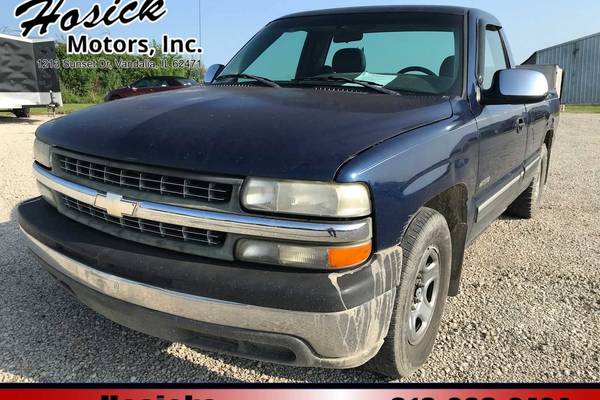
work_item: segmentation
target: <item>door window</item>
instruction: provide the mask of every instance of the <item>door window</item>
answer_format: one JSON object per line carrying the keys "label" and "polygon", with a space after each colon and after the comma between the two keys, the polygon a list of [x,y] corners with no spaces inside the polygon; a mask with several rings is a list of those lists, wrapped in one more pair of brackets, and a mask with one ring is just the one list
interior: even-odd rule
{"label": "door window", "polygon": [[485,90],[490,89],[494,75],[497,71],[508,68],[503,44],[499,30],[492,27],[488,27],[485,32],[485,50],[484,63],[482,88]]}

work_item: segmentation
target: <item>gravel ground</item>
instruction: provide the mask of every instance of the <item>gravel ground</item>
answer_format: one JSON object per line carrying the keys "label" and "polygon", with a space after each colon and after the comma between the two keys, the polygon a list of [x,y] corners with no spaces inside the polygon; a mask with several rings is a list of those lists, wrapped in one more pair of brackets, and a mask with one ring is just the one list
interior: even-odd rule
{"label": "gravel ground", "polygon": [[[565,114],[553,153],[549,183],[541,213],[532,221],[500,219],[467,251],[461,295],[449,300],[434,351],[424,368],[411,377],[412,382],[452,381],[553,382],[600,381],[600,115]],[[18,202],[38,195],[30,172],[33,133],[39,121],[20,121],[10,118],[0,118],[0,252],[0,382],[380,382],[381,378],[361,368],[343,371],[286,367],[193,350],[181,344],[174,344],[131,331],[115,324],[79,304],[40,268],[28,252],[16,225],[15,208]]]}

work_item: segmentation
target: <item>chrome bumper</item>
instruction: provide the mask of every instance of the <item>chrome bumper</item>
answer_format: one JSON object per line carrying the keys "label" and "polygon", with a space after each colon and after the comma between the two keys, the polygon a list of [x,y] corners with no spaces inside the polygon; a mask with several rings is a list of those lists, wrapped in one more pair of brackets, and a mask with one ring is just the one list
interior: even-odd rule
{"label": "chrome bumper", "polygon": [[[389,326],[395,295],[395,288],[359,306],[339,312],[325,313],[314,313],[270,308],[223,301],[186,294],[126,279],[96,270],[47,246],[23,230],[25,236],[32,251],[50,267],[80,284],[109,297],[149,309],[192,320],[230,327],[287,335],[304,340],[316,354],[314,365],[343,368],[355,367],[362,364],[375,355],[381,346]],[[376,254],[372,263],[386,263],[384,254]]]}
{"label": "chrome bumper", "polygon": [[222,213],[194,209],[146,201],[138,201],[123,198],[117,194],[99,192],[94,189],[65,180],[53,174],[36,163],[33,167],[35,178],[42,184],[52,190],[89,205],[97,207],[107,211],[111,215],[117,217],[129,216],[146,220],[195,228],[266,238],[328,244],[338,244],[359,242],[371,239],[372,235],[372,223],[370,218],[358,221],[334,223],[330,222],[308,222],[253,216]]}

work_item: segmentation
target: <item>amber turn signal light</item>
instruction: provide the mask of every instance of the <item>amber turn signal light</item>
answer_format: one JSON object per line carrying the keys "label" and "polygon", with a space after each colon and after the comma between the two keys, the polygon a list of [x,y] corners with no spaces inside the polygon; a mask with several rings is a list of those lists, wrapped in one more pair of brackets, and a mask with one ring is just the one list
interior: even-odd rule
{"label": "amber turn signal light", "polygon": [[336,247],[328,249],[328,263],[330,268],[336,268],[334,269],[353,267],[367,260],[371,254],[372,248],[371,241],[358,245],[347,247]]}
{"label": "amber turn signal light", "polygon": [[361,264],[369,258],[372,248],[370,241],[356,245],[352,245],[336,247],[314,246],[309,246],[291,243],[275,242],[251,239],[241,239],[236,246],[236,259],[265,264],[325,270],[347,268]]}

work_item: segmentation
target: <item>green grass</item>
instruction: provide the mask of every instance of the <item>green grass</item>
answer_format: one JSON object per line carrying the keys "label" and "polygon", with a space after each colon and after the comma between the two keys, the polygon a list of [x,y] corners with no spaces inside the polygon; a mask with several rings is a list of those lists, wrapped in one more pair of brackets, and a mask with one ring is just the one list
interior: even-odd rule
{"label": "green grass", "polygon": [[[93,104],[65,104],[61,107],[57,108],[56,113],[59,114],[69,114],[86,108],[95,105]],[[31,111],[32,115],[46,115],[48,112],[46,108],[32,108]]]}
{"label": "green grass", "polygon": [[570,113],[600,113],[600,105],[566,105],[566,109],[565,112]]}
{"label": "green grass", "polygon": [[[61,107],[56,109],[56,114],[68,114],[87,108],[96,104],[65,104]],[[48,115],[48,110],[45,108],[31,108],[31,115]],[[11,116],[15,116],[9,112],[0,112],[0,116],[6,117]]]}

